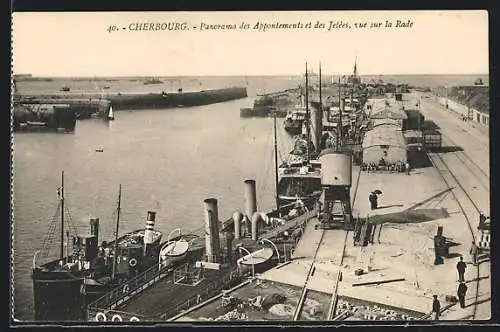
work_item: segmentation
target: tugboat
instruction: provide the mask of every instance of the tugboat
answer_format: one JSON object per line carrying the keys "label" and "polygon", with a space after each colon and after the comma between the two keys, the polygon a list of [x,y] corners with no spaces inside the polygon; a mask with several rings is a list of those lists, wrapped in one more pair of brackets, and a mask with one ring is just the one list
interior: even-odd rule
{"label": "tugboat", "polygon": [[[136,230],[118,238],[121,194],[121,184],[119,192],[115,239],[109,243],[104,241],[98,246],[99,236],[99,218],[90,218],[90,236],[73,236],[70,242],[70,231],[72,225],[66,228],[65,219],[64,172],[62,172],[61,181],[61,186],[58,190],[59,203],[56,214],[49,228],[49,232],[43,249],[36,252],[33,259],[32,275],[34,295],[35,321],[79,321],[84,320],[85,305],[91,301],[93,296],[99,295],[137,275],[158,262],[162,233],[154,229],[155,218],[156,212],[148,211],[145,229]],[[59,220],[60,228],[60,249],[59,258],[38,265],[39,258],[47,258],[50,248],[51,240],[56,236],[55,232]],[[73,244],[70,252],[70,243]]]}

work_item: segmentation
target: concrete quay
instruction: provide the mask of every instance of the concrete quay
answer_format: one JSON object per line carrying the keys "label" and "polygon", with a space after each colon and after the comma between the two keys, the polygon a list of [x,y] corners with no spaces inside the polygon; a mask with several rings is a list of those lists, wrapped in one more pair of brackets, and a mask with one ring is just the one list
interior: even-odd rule
{"label": "concrete quay", "polygon": [[[464,187],[468,191],[476,206],[480,208],[486,215],[490,216],[489,187],[480,184],[489,183],[489,133],[477,124],[462,121],[455,113],[447,110],[439,105],[438,101],[431,98],[422,98],[422,113],[436,122],[441,128],[444,138],[463,149],[462,153],[468,156],[468,171],[462,169],[458,176]],[[491,268],[489,259],[487,255],[480,263],[478,268],[472,268],[469,264],[466,272],[471,276],[466,276],[468,289],[466,300],[466,308],[462,309],[458,306],[452,307],[447,313],[443,314],[443,319],[469,319],[486,320],[491,317]],[[465,211],[466,214],[477,218],[477,211],[469,204]],[[457,173],[456,166],[460,162],[456,161],[448,161],[452,171]],[[422,97],[418,93],[410,97],[417,98]],[[472,219],[475,229],[477,219]],[[470,235],[469,241],[473,240]]]}

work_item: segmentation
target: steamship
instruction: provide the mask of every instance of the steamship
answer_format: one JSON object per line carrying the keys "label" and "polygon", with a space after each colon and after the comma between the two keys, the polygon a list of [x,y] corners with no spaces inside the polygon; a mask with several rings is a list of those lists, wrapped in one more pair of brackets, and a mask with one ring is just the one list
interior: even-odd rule
{"label": "steamship", "polygon": [[[321,194],[322,189],[321,184],[321,163],[315,162],[312,158],[316,152],[315,144],[311,138],[311,126],[309,104],[308,88],[309,84],[306,63],[306,72],[305,76],[306,80],[305,97],[304,106],[304,113],[297,122],[299,129],[305,133],[295,138],[293,150],[289,154],[287,160],[284,161],[278,169],[279,176],[278,185],[278,197],[281,206],[287,206],[297,203],[302,203],[309,208],[315,203]],[[321,130],[322,124],[322,117],[317,109],[313,117],[316,126],[315,131]],[[316,140],[320,137],[315,133]]]}
{"label": "steamship", "polygon": [[64,173],[62,173],[62,184],[58,191],[59,203],[56,216],[60,213],[59,221],[55,216],[49,229],[49,238],[53,238],[57,223],[60,223],[60,258],[38,265],[38,256],[47,255],[49,243],[45,243],[45,248],[36,252],[33,259],[32,273],[34,297],[35,320],[50,321],[78,321],[84,319],[85,306],[93,299],[139,274],[158,262],[162,233],[154,229],[156,212],[148,211],[145,229],[139,229],[118,237],[121,193],[121,185],[118,203],[115,239],[110,242],[103,241],[99,246],[99,218],[90,218],[90,236],[72,236],[72,249],[70,253],[70,232],[65,233],[64,180]]}
{"label": "steamship", "polygon": [[[285,119],[284,124],[284,128],[288,133],[293,135],[297,135],[301,133],[308,114],[306,107],[302,103],[298,105],[297,104],[294,110],[288,112]],[[302,95],[301,98],[302,101]]]}

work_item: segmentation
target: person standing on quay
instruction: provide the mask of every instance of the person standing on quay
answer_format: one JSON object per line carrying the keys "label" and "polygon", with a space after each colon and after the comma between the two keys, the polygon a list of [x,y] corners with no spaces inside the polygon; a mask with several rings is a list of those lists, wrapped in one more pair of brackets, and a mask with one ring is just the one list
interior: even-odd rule
{"label": "person standing on quay", "polygon": [[369,199],[371,210],[373,210],[377,209],[378,205],[378,199],[377,195],[373,192],[369,195]]}
{"label": "person standing on quay", "polygon": [[458,287],[457,293],[459,300],[459,301],[461,308],[465,308],[465,298],[467,290],[467,287],[465,283],[461,281]]}
{"label": "person standing on quay", "polygon": [[471,247],[470,250],[471,259],[474,266],[478,265],[477,264],[478,250],[477,244],[476,246],[475,241],[472,241]]}
{"label": "person standing on quay", "polygon": [[440,309],[441,309],[439,300],[437,299],[437,295],[433,295],[433,303],[432,308],[433,318],[434,320],[438,320],[440,315]]}
{"label": "person standing on quay", "polygon": [[466,268],[466,264],[467,263],[463,262],[463,258],[464,257],[460,256],[460,260],[457,264],[456,267],[458,272],[459,278],[459,282],[465,282],[464,275]]}

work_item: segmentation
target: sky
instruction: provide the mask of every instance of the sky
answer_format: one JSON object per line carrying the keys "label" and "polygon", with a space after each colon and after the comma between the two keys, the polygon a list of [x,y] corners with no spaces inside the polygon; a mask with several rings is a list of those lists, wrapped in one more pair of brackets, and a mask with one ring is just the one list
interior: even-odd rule
{"label": "sky", "polygon": [[[488,61],[488,11],[349,11],[293,12],[91,12],[25,12],[13,14],[12,49],[14,74],[31,74],[35,76],[107,76],[254,75],[298,75],[303,72],[306,60],[314,69],[321,61],[323,74],[351,73],[355,57],[361,75],[421,74],[487,74],[489,70]],[[184,23],[188,30],[136,31],[140,23],[166,24]],[[300,29],[285,28],[260,31],[253,27],[263,23],[301,23],[304,27]],[[214,24],[234,25],[236,29],[226,30],[203,29]],[[410,27],[395,27],[397,20],[412,23]],[[328,30],[332,21],[342,27]],[[371,27],[371,23],[382,23],[382,27]],[[385,21],[393,22],[392,27],[385,27]],[[108,31],[113,25],[118,31]],[[307,22],[311,22],[311,28],[307,28]],[[247,30],[241,24],[249,24]]]}

